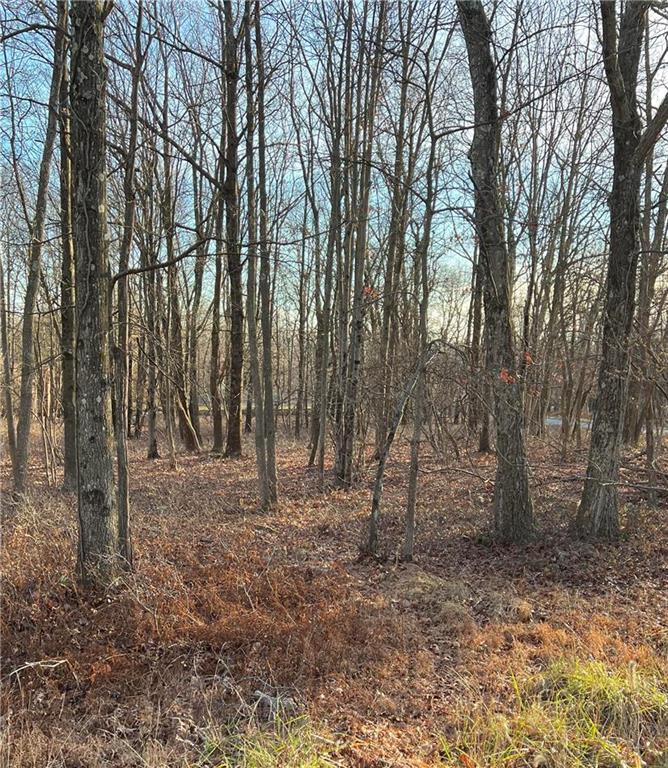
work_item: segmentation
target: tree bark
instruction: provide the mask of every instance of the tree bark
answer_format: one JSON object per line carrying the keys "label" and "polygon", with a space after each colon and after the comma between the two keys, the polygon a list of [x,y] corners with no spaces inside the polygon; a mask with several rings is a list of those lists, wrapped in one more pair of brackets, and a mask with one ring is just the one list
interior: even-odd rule
{"label": "tree bark", "polygon": [[255,436],[256,461],[260,494],[260,508],[267,511],[271,504],[270,484],[267,469],[267,448],[265,436],[265,419],[263,389],[263,382],[261,376],[256,309],[257,295],[257,229],[254,154],[255,108],[253,88],[251,35],[251,25],[253,14],[251,2],[246,2],[245,39],[246,89],[247,94],[246,157],[248,236],[247,300],[246,307],[248,329],[249,357],[252,390],[255,402]]}
{"label": "tree bark", "polygon": [[104,59],[104,28],[105,4],[100,0],[73,0],[71,11],[72,28],[71,107],[76,117],[72,126],[74,181],[74,239],[75,243],[77,332],[76,345],[76,405],[79,517],[79,572],[85,584],[100,580],[107,584],[117,573],[120,564],[118,521],[112,462],[112,431],[109,356],[109,296],[110,286],[108,256],[106,192],[106,67]]}
{"label": "tree bark", "polygon": [[[68,491],[75,490],[77,480],[76,451],[75,398],[75,361],[74,357],[75,337],[74,254],[72,225],[72,166],[71,121],[69,105],[69,67],[64,56],[60,93],[60,210],[62,253],[61,282],[61,345],[62,349],[61,386],[61,396],[63,413],[64,469],[63,488]],[[64,7],[58,16],[67,24],[67,10],[68,0],[59,0]]]}
{"label": "tree bark", "polygon": [[239,457],[242,451],[241,438],[242,384],[243,360],[243,312],[242,273],[239,231],[240,208],[238,178],[238,155],[239,135],[237,127],[237,90],[239,70],[238,53],[238,40],[235,35],[231,0],[224,1],[225,28],[226,127],[227,137],[227,150],[225,156],[225,180],[223,190],[226,215],[226,249],[230,288],[230,342],[227,435],[225,449],[225,457]]}
{"label": "tree bark", "polygon": [[58,107],[66,48],[65,5],[59,5],[54,50],[53,70],[49,98],[46,134],[40,167],[34,218],[30,224],[30,242],[28,248],[28,274],[23,313],[21,371],[21,378],[14,475],[14,491],[20,495],[25,492],[27,479],[29,444],[33,405],[34,351],[34,318],[41,273],[41,258],[48,197],[48,185],[59,116]]}
{"label": "tree bark", "polygon": [[601,360],[598,378],[598,391],[592,427],[587,474],[576,522],[580,535],[587,537],[616,538],[619,533],[619,521],[617,485],[627,397],[629,357],[629,339],[634,315],[640,227],[640,186],[645,159],[668,117],[668,95],[643,134],[636,95],[639,63],[648,5],[644,3],[627,3],[622,16],[618,41],[615,3],[601,2],[603,56],[611,103],[614,151],[613,182],[609,199],[610,217],[610,238]]}
{"label": "tree bark", "polygon": [[504,217],[500,200],[498,167],[501,139],[501,125],[498,112],[496,70],[491,51],[492,31],[480,0],[460,0],[457,4],[467,48],[475,108],[475,127],[470,157],[475,195],[475,220],[480,249],[480,258],[485,271],[484,309],[487,332],[487,362],[495,404],[497,469],[494,496],[494,519],[497,535],[504,542],[520,542],[531,536],[534,526],[532,501],[529,488],[528,469],[524,439],[524,419],[521,383],[517,374],[511,321],[510,260],[504,234]]}
{"label": "tree bark", "polygon": [[[271,259],[268,229],[268,199],[266,181],[265,109],[264,102],[265,76],[260,19],[260,2],[256,0],[255,7],[255,35],[258,76],[258,144],[260,211],[259,223],[260,241],[260,271],[259,282],[261,309],[260,313],[261,321],[263,354],[262,373],[263,378],[261,391],[264,398],[264,437],[266,448],[266,470],[270,505],[277,502],[277,481],[275,445],[274,383],[272,363],[272,296]],[[260,399],[256,395],[256,402]]]}

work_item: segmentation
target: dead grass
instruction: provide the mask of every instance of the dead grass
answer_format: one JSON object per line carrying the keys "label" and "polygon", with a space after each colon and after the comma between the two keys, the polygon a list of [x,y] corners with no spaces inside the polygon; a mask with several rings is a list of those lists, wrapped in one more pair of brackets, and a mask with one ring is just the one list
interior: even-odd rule
{"label": "dead grass", "polygon": [[[511,729],[556,708],[566,707],[557,690],[580,702],[582,696],[555,674],[561,663],[599,664],[613,677],[633,669],[662,678],[668,667],[667,532],[659,516],[635,504],[635,531],[619,546],[590,547],[568,540],[562,511],[575,502],[579,486],[567,480],[555,487],[555,460],[534,450],[536,507],[541,512],[544,538],[523,549],[500,549],[478,535],[487,522],[493,464],[487,456],[469,456],[476,475],[438,472],[435,459],[426,456],[420,494],[417,564],[404,566],[396,561],[406,490],[406,455],[401,449],[388,467],[381,531],[386,560],[359,563],[357,549],[370,496],[364,483],[349,492],[319,489],[316,476],[304,469],[304,446],[285,443],[280,448],[281,505],[269,515],[258,514],[252,457],[230,462],[183,455],[175,472],[165,460],[146,462],[141,444],[132,443],[132,502],[137,571],[104,593],[82,594],[73,578],[76,524],[74,497],[47,487],[35,464],[32,495],[14,510],[2,510],[2,690],[0,694],[0,766],[46,768],[287,766],[434,766],[442,763],[441,734],[447,734],[456,765],[468,727],[463,711],[479,724],[490,713],[503,715]],[[294,702],[288,711],[266,718],[257,703],[263,698]],[[567,478],[577,472],[583,456],[557,469]],[[476,753],[477,766],[496,766]],[[663,738],[657,719],[653,739]],[[641,733],[650,734],[643,715]]]}

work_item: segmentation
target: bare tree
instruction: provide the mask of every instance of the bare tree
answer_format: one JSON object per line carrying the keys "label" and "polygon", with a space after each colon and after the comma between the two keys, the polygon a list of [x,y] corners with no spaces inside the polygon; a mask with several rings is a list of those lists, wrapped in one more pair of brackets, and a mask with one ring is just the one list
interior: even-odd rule
{"label": "bare tree", "polygon": [[37,294],[39,289],[42,264],[42,251],[48,195],[48,186],[53,153],[58,124],[59,111],[58,107],[66,48],[65,5],[59,5],[59,18],[56,29],[56,38],[54,48],[54,60],[48,106],[47,126],[40,166],[34,217],[30,223],[30,242],[28,248],[28,276],[24,301],[22,335],[21,382],[14,473],[15,492],[22,493],[26,490],[29,444],[33,405],[34,349],[34,322]]}
{"label": "bare tree", "polygon": [[243,348],[243,301],[241,277],[242,273],[240,246],[240,199],[238,179],[238,149],[240,138],[237,122],[237,99],[239,68],[239,37],[235,32],[231,0],[224,0],[225,55],[226,107],[225,113],[227,145],[225,155],[225,176],[223,190],[226,219],[226,231],[225,244],[230,285],[230,315],[229,374],[227,434],[225,449],[225,456],[232,457],[241,455],[241,431]]}
{"label": "bare tree", "polygon": [[629,355],[629,337],[634,317],[641,214],[640,203],[640,185],[645,161],[668,119],[668,95],[643,130],[637,98],[638,74],[646,16],[650,6],[645,3],[626,3],[618,29],[615,2],[601,2],[603,56],[613,118],[614,166],[612,189],[609,200],[610,216],[610,235],[601,360],[586,479],[577,516],[577,527],[582,535],[615,539],[619,532],[618,496],[617,485],[627,394]]}
{"label": "bare tree", "polygon": [[504,231],[504,220],[499,189],[499,171],[498,164],[501,139],[495,63],[492,54],[492,30],[480,0],[460,0],[457,5],[467,48],[475,108],[475,125],[470,157],[475,198],[475,219],[481,259],[485,273],[484,301],[487,345],[487,367],[492,380],[495,407],[497,470],[494,497],[494,519],[497,533],[502,540],[511,542],[524,540],[532,534],[534,525],[524,435],[522,390],[517,371],[511,322],[510,261]]}
{"label": "bare tree", "polygon": [[[64,55],[60,92],[60,208],[62,255],[61,278],[61,326],[62,370],[61,395],[63,414],[64,472],[63,486],[67,490],[76,490],[76,436],[75,413],[75,316],[74,271],[75,267],[72,226],[72,175],[71,116],[69,106],[69,66]],[[68,0],[60,0],[59,17],[66,26],[68,15]]]}
{"label": "bare tree", "polygon": [[106,582],[113,578],[120,564],[120,548],[116,497],[111,448],[112,430],[109,350],[110,333],[109,320],[110,281],[108,258],[106,180],[106,66],[104,58],[104,22],[110,7],[101,0],[72,0],[71,93],[74,199],[74,237],[76,260],[76,300],[77,322],[76,347],[76,406],[79,518],[79,570],[84,583],[100,580]]}

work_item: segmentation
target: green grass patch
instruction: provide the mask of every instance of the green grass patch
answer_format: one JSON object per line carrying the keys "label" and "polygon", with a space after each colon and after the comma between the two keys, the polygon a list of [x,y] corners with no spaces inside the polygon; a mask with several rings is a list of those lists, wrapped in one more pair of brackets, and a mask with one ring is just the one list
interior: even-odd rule
{"label": "green grass patch", "polygon": [[473,712],[463,713],[455,736],[442,744],[443,765],[470,768],[638,768],[645,766],[668,767],[668,717],[668,679],[658,673],[642,672],[634,664],[625,669],[611,669],[600,662],[564,661],[550,666],[540,674],[521,681],[513,679],[515,701],[511,714],[501,713],[481,703]]}
{"label": "green grass patch", "polygon": [[264,727],[250,723],[244,731],[209,739],[198,764],[199,768],[331,768],[337,764],[330,759],[335,747],[333,742],[316,733],[308,717],[299,717],[285,720],[278,718]]}

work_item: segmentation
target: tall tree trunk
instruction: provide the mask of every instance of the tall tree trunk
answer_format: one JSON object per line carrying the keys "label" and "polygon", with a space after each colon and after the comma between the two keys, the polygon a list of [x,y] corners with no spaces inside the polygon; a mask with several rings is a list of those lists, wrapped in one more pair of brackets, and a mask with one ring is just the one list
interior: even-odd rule
{"label": "tall tree trunk", "polygon": [[225,453],[229,457],[239,457],[242,451],[241,440],[242,383],[243,361],[243,303],[239,224],[240,208],[238,178],[238,155],[239,135],[237,127],[237,91],[239,66],[238,55],[238,40],[235,34],[231,0],[224,0],[225,28],[226,125],[227,139],[227,151],[225,155],[225,180],[223,190],[226,214],[226,249],[230,288],[230,341],[228,405],[228,424]]}
{"label": "tall tree trunk", "polygon": [[175,260],[176,253],[175,244],[176,234],[171,157],[172,149],[169,140],[169,91],[168,64],[166,54],[163,52],[165,74],[162,109],[162,133],[164,141],[163,156],[163,182],[162,219],[165,235],[165,246],[168,265],[167,270],[167,293],[169,308],[169,336],[167,340],[170,350],[167,365],[171,375],[166,383],[167,390],[174,405],[178,416],[180,437],[187,451],[198,452],[200,448],[198,438],[189,417],[183,342],[183,333],[179,292],[179,267]]}
{"label": "tall tree trunk", "polygon": [[8,323],[8,316],[4,280],[4,266],[0,256],[0,342],[2,346],[3,364],[3,381],[5,418],[7,423],[7,429],[8,447],[12,466],[16,466],[16,436],[13,410],[11,356],[9,344]]}
{"label": "tall tree trunk", "polygon": [[104,59],[104,28],[105,4],[100,0],[73,0],[72,10],[71,108],[76,117],[72,125],[74,184],[74,239],[75,243],[77,332],[76,343],[76,408],[79,516],[79,570],[84,583],[95,581],[109,582],[117,572],[120,562],[118,522],[111,449],[112,428],[109,356],[109,309],[110,289],[107,235],[106,180],[106,67]]}
{"label": "tall tree trunk", "polygon": [[[61,373],[62,377],[61,394],[63,414],[64,446],[64,489],[70,491],[76,489],[76,436],[75,413],[75,361],[74,357],[75,335],[74,256],[72,224],[72,172],[71,119],[69,105],[69,67],[64,56],[60,93],[60,212],[62,255],[61,280],[61,338],[62,356]],[[67,8],[68,0],[60,0],[59,17],[67,25]]]}
{"label": "tall tree trunk", "polygon": [[224,248],[223,229],[224,210],[223,201],[219,200],[218,205],[215,232],[215,270],[212,309],[211,352],[209,382],[213,436],[212,455],[222,455],[224,451],[223,417],[220,388],[221,376],[221,362],[220,358],[221,340],[221,300],[223,277],[223,265],[222,261]]}
{"label": "tall tree trunk", "polygon": [[298,318],[298,350],[297,395],[295,409],[294,435],[296,440],[300,440],[302,428],[302,416],[304,408],[306,356],[306,335],[307,309],[306,294],[308,286],[308,279],[305,266],[307,208],[304,205],[304,214],[302,226],[303,239],[300,250],[299,277]]}
{"label": "tall tree trunk", "polygon": [[[416,269],[415,294],[420,296],[418,314],[418,342],[421,356],[427,354],[428,346],[428,320],[429,288],[428,263],[432,224],[436,206],[436,191],[434,179],[437,141],[434,130],[432,103],[431,83],[427,80],[425,91],[426,108],[431,140],[430,152],[426,174],[426,192],[425,201],[426,207],[422,234],[416,250]],[[420,445],[424,416],[424,406],[426,390],[425,366],[418,366],[418,375],[413,403],[413,427],[411,442],[408,494],[405,519],[405,532],[402,553],[403,558],[408,561],[413,560],[414,548],[417,493]]]}
{"label": "tall tree trunk", "polygon": [[256,308],[257,292],[257,230],[254,155],[255,106],[253,89],[251,33],[253,13],[252,9],[253,3],[247,1],[245,8],[245,55],[247,100],[246,155],[248,237],[247,299],[246,308],[248,332],[250,373],[255,404],[256,425],[254,434],[261,509],[266,511],[271,505],[270,485],[267,469],[267,449],[265,435],[265,426],[266,422],[264,410],[263,383],[260,370]]}
{"label": "tall tree trunk", "polygon": [[516,542],[524,540],[532,534],[534,525],[524,438],[524,414],[521,383],[517,374],[511,322],[510,261],[504,234],[504,216],[499,194],[498,164],[501,138],[501,126],[498,113],[496,71],[491,51],[492,31],[480,0],[460,0],[457,4],[467,48],[475,108],[475,127],[470,157],[475,194],[475,218],[480,250],[480,258],[485,270],[484,304],[487,333],[487,363],[492,382],[495,408],[497,468],[494,498],[494,518],[496,531],[501,541]]}
{"label": "tall tree trunk", "polygon": [[41,273],[41,258],[48,197],[48,188],[51,165],[59,117],[59,101],[64,60],[66,52],[66,24],[65,19],[66,7],[61,3],[58,8],[58,18],[54,49],[53,69],[49,97],[47,123],[43,152],[40,167],[34,218],[30,225],[30,240],[28,248],[28,273],[23,311],[21,377],[16,449],[16,463],[14,467],[14,491],[20,494],[25,492],[27,479],[29,444],[33,405],[34,351],[34,318]]}
{"label": "tall tree trunk", "polygon": [[[350,344],[345,359],[345,369],[342,373],[344,382],[342,410],[337,442],[336,473],[338,483],[343,487],[351,487],[353,476],[354,445],[357,423],[358,397],[362,368],[364,317],[366,298],[364,294],[364,279],[367,250],[369,207],[369,198],[371,186],[371,157],[373,146],[375,120],[383,56],[383,41],[385,33],[386,4],[381,3],[378,7],[378,14],[371,66],[370,81],[365,89],[367,98],[364,107],[362,138],[362,167],[360,172],[359,193],[355,214],[356,222],[354,244],[352,240],[352,228],[347,232],[350,248],[354,247],[353,270],[352,315],[350,331]],[[351,209],[351,200],[358,198],[354,191],[347,198],[347,204]],[[358,94],[360,98],[363,87],[360,81]],[[347,323],[347,311],[344,318]]]}
{"label": "tall tree trunk", "polygon": [[476,244],[474,255],[472,280],[473,284],[470,321],[471,327],[470,346],[469,393],[468,398],[467,427],[470,435],[476,435],[480,421],[481,409],[481,402],[484,395],[480,386],[481,349],[482,331],[482,308],[484,288],[484,272],[480,260],[479,249]]}
{"label": "tall tree trunk", "polygon": [[[159,353],[158,349],[159,323],[157,297],[157,277],[156,270],[152,269],[145,274],[145,306],[147,330],[147,428],[148,434],[147,459],[159,459],[157,432],[158,364],[157,359]],[[142,255],[145,267],[154,264],[157,258],[148,248]]]}
{"label": "tall tree trunk", "polygon": [[115,428],[118,486],[118,504],[120,553],[126,566],[131,568],[133,558],[130,531],[129,477],[127,447],[129,389],[129,313],[128,276],[123,274],[128,270],[134,231],[136,206],[135,191],[135,161],[138,131],[138,97],[143,58],[141,41],[143,10],[142,0],[138,1],[135,34],[135,44],[129,112],[129,135],[125,158],[123,183],[124,203],[123,224],[119,256],[119,278],[117,284],[117,303],[118,317],[117,342],[113,351],[115,363],[115,398],[116,414],[114,422]]}
{"label": "tall tree trunk", "polygon": [[630,334],[634,316],[636,280],[639,251],[640,205],[640,186],[644,162],[668,118],[668,94],[643,133],[636,95],[638,70],[648,5],[643,3],[626,3],[618,36],[615,2],[601,2],[603,56],[613,115],[614,166],[612,190],[609,200],[610,214],[610,239],[601,361],[599,370],[596,406],[593,420],[587,474],[576,522],[581,535],[615,539],[619,532],[618,496],[617,485],[627,397]]}
{"label": "tall tree trunk", "polygon": [[146,341],[146,334],[143,330],[141,336],[137,338],[137,356],[135,386],[134,411],[128,421],[132,426],[132,438],[139,439],[142,433],[144,417],[145,415],[144,402],[147,374]]}
{"label": "tall tree trunk", "polygon": [[197,250],[195,265],[195,281],[193,293],[192,311],[190,317],[188,336],[189,401],[188,406],[189,418],[197,440],[201,446],[202,441],[199,408],[198,362],[198,342],[199,314],[207,249],[200,206],[201,188],[197,181],[196,171],[193,167],[193,185],[194,205],[196,221],[196,236],[203,243]]}
{"label": "tall tree trunk", "polygon": [[406,13],[406,29],[403,28],[402,2],[399,2],[399,22],[401,26],[402,46],[401,53],[402,61],[398,127],[395,140],[395,151],[392,186],[391,207],[383,297],[382,321],[380,339],[379,362],[381,381],[381,392],[378,402],[376,433],[376,445],[378,451],[385,445],[392,380],[392,366],[387,364],[391,359],[390,343],[394,336],[391,332],[391,324],[396,311],[398,262],[403,254],[403,244],[405,236],[406,220],[405,216],[407,189],[404,178],[404,151],[408,89],[410,77],[412,24],[413,15],[416,5],[410,1]]}
{"label": "tall tree trunk", "polygon": [[263,356],[262,374],[263,376],[262,389],[264,400],[264,436],[266,448],[266,467],[269,497],[269,503],[274,504],[277,500],[277,483],[275,443],[274,384],[272,364],[272,301],[271,258],[268,228],[268,199],[266,181],[265,106],[264,102],[265,76],[260,19],[260,2],[256,0],[255,7],[255,35],[258,77],[258,141],[260,212],[259,230],[260,234],[260,291]]}

